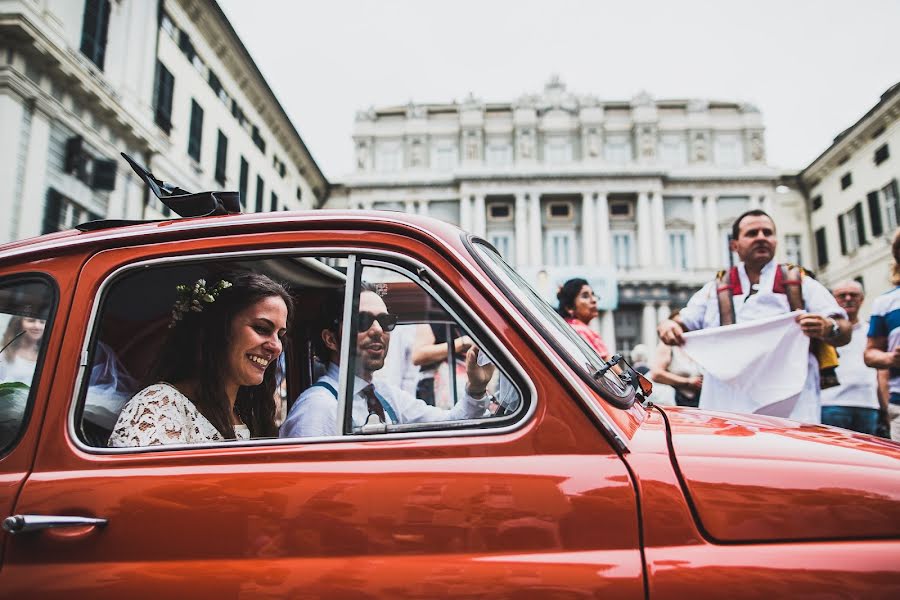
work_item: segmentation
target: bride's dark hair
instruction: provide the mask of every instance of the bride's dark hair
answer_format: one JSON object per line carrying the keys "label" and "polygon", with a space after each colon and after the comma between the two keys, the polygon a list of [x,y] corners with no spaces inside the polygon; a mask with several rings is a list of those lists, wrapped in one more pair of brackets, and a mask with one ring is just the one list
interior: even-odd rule
{"label": "bride's dark hair", "polygon": [[[264,275],[244,271],[218,273],[207,279],[208,289],[212,289],[220,280],[232,285],[220,291],[213,302],[203,303],[201,312],[187,311],[171,330],[148,381],[155,383],[161,381],[176,384],[190,380],[198,382],[193,396],[189,398],[225,439],[235,439],[235,434],[224,384],[230,344],[231,321],[237,313],[265,298],[280,297],[287,307],[289,323],[293,310],[293,302],[287,288]],[[252,437],[277,437],[274,398],[278,360],[273,360],[266,369],[262,383],[256,386],[240,386],[234,409],[250,430]],[[193,282],[184,282],[192,288]]]}

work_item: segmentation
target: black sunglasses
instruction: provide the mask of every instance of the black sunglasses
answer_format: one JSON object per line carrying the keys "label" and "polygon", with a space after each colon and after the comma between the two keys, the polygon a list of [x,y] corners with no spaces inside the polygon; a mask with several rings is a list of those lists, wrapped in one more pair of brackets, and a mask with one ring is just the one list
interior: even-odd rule
{"label": "black sunglasses", "polygon": [[370,312],[359,312],[357,324],[358,332],[361,333],[370,329],[376,320],[385,332],[391,331],[397,326],[398,316],[387,313],[383,313],[376,315]]}

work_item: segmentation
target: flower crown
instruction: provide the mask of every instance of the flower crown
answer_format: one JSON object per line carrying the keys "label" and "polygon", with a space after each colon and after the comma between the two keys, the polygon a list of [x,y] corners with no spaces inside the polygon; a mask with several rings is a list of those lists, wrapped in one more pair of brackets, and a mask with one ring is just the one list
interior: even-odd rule
{"label": "flower crown", "polygon": [[196,281],[193,286],[182,284],[176,285],[176,300],[173,307],[169,328],[173,327],[189,312],[202,312],[205,304],[213,304],[223,290],[232,287],[232,283],[225,280],[221,280],[210,288],[206,287],[206,280],[201,278]]}

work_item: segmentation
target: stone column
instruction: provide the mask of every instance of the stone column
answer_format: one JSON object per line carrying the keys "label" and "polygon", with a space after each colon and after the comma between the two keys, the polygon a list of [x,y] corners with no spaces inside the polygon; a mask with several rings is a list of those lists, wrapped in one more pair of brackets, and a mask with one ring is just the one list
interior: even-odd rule
{"label": "stone column", "polygon": [[717,202],[716,194],[708,194],[705,199],[706,217],[705,221],[706,229],[708,257],[708,265],[714,269],[720,269],[726,267],[727,263],[722,265],[722,260],[721,241],[719,237],[718,223]]}
{"label": "stone column", "polygon": [[529,209],[528,222],[529,230],[528,243],[530,250],[530,261],[532,267],[538,268],[544,264],[543,257],[543,253],[542,224],[541,219],[540,196],[537,192],[531,192],[529,196]]}
{"label": "stone column", "polygon": [[774,218],[773,211],[774,209],[772,201],[772,196],[769,194],[765,194],[760,197],[760,202],[762,210]]}
{"label": "stone column", "polygon": [[584,192],[582,195],[581,233],[582,241],[582,258],[581,263],[588,267],[596,265],[596,257],[597,259],[596,246],[597,240],[595,230],[595,201],[593,192]]}
{"label": "stone column", "polygon": [[404,201],[404,209],[406,214],[417,214],[416,201],[408,199]]}
{"label": "stone column", "polygon": [[50,123],[48,117],[39,110],[34,110],[31,117],[31,123],[25,164],[24,181],[20,197],[12,212],[11,232],[15,240],[42,234],[42,222],[47,193],[46,175],[48,162],[50,135]]}
{"label": "stone column", "polygon": [[472,199],[470,195],[462,193],[460,197],[460,228],[467,232],[471,232],[473,227],[472,216]]}
{"label": "stone column", "polygon": [[657,339],[657,327],[658,323],[657,316],[657,311],[652,302],[646,302],[643,307],[642,316],[642,322],[641,341],[651,350],[656,347]]}
{"label": "stone column", "polygon": [[659,192],[652,192],[651,203],[652,221],[653,225],[652,230],[653,234],[652,246],[654,254],[653,263],[656,267],[664,268],[667,264],[666,249],[666,239],[664,210],[662,194]]}
{"label": "stone column", "polygon": [[426,217],[429,213],[429,201],[426,199],[420,199],[418,209],[418,214]]}
{"label": "stone column", "polygon": [[752,193],[748,195],[749,201],[748,206],[748,210],[760,209],[760,198]]}
{"label": "stone column", "polygon": [[19,199],[16,194],[16,187],[18,162],[17,158],[23,133],[23,121],[26,109],[17,96],[2,94],[0,98],[0,132],[3,132],[3,142],[0,146],[0,179],[3,183],[0,187],[0,215],[4,215],[5,224],[0,229],[0,243],[14,240],[16,232],[12,230],[12,223],[9,217]]}
{"label": "stone column", "polygon": [[475,194],[475,205],[472,210],[472,233],[484,237],[487,233],[487,213],[484,204],[484,194]]}
{"label": "stone column", "polygon": [[647,192],[639,192],[638,197],[636,218],[637,224],[638,267],[643,268],[651,266],[653,262],[653,247],[655,243],[651,240],[652,232],[652,226],[649,202]]}
{"label": "stone column", "polygon": [[704,269],[708,267],[706,256],[706,251],[709,245],[706,239],[706,227],[703,216],[703,197],[698,194],[694,194],[691,199],[694,221],[694,269]]}
{"label": "stone column", "polygon": [[597,244],[599,264],[605,266],[612,266],[611,235],[610,230],[608,206],[608,200],[605,193],[597,193],[596,205],[597,221]]}
{"label": "stone column", "polygon": [[662,321],[668,319],[671,312],[670,306],[668,302],[661,302],[657,309],[657,324]]}
{"label": "stone column", "polygon": [[526,195],[524,191],[518,191],[515,196],[514,229],[515,227],[514,240],[516,252],[516,267],[523,267],[529,263],[529,256],[528,251],[529,247],[528,220],[528,207]]}
{"label": "stone column", "polygon": [[601,324],[601,337],[606,344],[611,354],[616,354],[615,324],[613,311],[607,310],[601,312],[600,316]]}

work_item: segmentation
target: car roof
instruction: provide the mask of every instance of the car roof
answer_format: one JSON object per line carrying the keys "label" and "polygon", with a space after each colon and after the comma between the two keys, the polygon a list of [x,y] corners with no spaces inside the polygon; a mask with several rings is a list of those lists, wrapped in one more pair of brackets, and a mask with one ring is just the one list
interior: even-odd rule
{"label": "car roof", "polygon": [[90,246],[119,246],[165,240],[196,239],[209,235],[216,236],[226,233],[230,235],[271,231],[297,230],[297,225],[312,229],[327,229],[331,228],[391,232],[426,238],[461,249],[463,232],[458,227],[432,217],[391,211],[365,210],[328,210],[288,211],[186,218],[146,222],[139,221],[129,224],[90,231],[68,230],[12,242],[0,245],[0,264],[10,261],[28,260],[49,255],[58,255]]}

